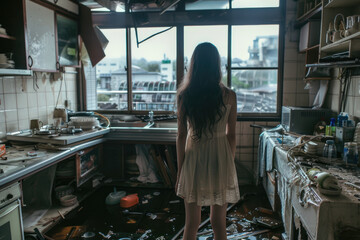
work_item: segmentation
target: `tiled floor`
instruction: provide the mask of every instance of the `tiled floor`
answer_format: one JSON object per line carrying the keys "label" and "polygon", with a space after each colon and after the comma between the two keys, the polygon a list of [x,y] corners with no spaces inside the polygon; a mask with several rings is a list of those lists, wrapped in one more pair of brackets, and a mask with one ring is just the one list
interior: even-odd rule
{"label": "tiled floor", "polygon": [[[118,187],[117,191],[124,190],[128,194],[137,193],[139,197],[139,204],[133,207],[126,209],[122,208],[118,205],[112,206],[105,205],[106,196],[114,189],[110,186],[101,188],[88,199],[82,203],[80,207],[68,215],[64,221],[45,234],[50,239],[81,239],[80,236],[87,232],[92,232],[97,236],[93,239],[119,239],[127,237],[131,239],[181,239],[181,232],[184,222],[184,208],[182,200],[176,196],[172,189],[131,188],[126,189]],[[243,199],[229,210],[227,216],[227,225],[230,239],[281,239],[280,237],[282,230],[281,226],[259,235],[247,238],[243,238],[235,237],[244,232],[250,232],[269,229],[269,227],[260,226],[249,222],[260,216],[266,217],[272,219],[280,219],[276,213],[267,214],[258,211],[257,208],[271,209],[265,194],[261,187],[251,186],[244,186],[240,188]],[[212,239],[211,234],[211,225],[207,221],[199,230],[199,239],[203,240],[208,239]],[[203,207],[202,212],[202,221],[208,220],[209,215],[209,207]],[[71,230],[72,232],[70,238],[68,238]]]}

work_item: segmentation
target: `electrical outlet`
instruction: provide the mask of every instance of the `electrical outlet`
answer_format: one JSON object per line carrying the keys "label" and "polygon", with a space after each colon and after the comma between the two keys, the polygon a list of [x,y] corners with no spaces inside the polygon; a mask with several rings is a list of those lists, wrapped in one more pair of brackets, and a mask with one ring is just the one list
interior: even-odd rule
{"label": "electrical outlet", "polygon": [[64,104],[65,108],[71,109],[71,101],[69,100],[65,100]]}

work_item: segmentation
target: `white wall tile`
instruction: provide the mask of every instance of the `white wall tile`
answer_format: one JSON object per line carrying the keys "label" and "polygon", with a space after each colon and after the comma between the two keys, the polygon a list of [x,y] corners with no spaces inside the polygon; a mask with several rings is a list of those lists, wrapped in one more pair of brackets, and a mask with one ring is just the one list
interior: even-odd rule
{"label": "white wall tile", "polygon": [[11,132],[18,131],[19,130],[19,126],[18,121],[14,121],[10,122],[7,122],[6,126],[6,130],[7,132]]}
{"label": "white wall tile", "polygon": [[350,95],[347,99],[345,108],[345,112],[346,112],[350,115],[354,115],[354,100],[355,98],[351,96]]}
{"label": "white wall tile", "polygon": [[354,94],[355,97],[360,97],[360,77],[356,77],[358,78],[355,78],[353,82]]}
{"label": "white wall tile", "polygon": [[38,107],[42,107],[47,106],[46,97],[46,93],[42,92],[43,93],[38,93],[37,96],[37,101]]}
{"label": "white wall tile", "polygon": [[32,119],[38,119],[39,117],[38,108],[36,107],[34,108],[29,108],[29,117],[30,121]]}
{"label": "white wall tile", "polygon": [[15,84],[15,78],[13,77],[4,77],[3,80],[4,93],[15,93],[16,89]]}
{"label": "white wall tile", "polygon": [[3,78],[0,78],[0,94],[3,94],[4,90],[3,85]]}
{"label": "white wall tile", "polygon": [[22,109],[19,109],[18,112],[18,120],[29,120],[29,110],[26,108]]}
{"label": "white wall tile", "polygon": [[16,94],[17,102],[17,108],[20,109],[26,108],[27,110],[28,106],[28,102],[27,93],[18,93]]}
{"label": "white wall tile", "polygon": [[5,109],[8,110],[12,109],[16,109],[17,107],[16,94],[14,93],[10,93],[8,94],[4,94]]}
{"label": "white wall tile", "polygon": [[28,107],[31,108],[38,107],[37,102],[37,93],[28,93]]}
{"label": "white wall tile", "polygon": [[4,124],[0,124],[0,138],[5,138],[6,136],[6,131],[7,133],[6,129],[6,125]]}
{"label": "white wall tile", "polygon": [[286,106],[295,106],[296,102],[296,94],[283,94],[283,105]]}
{"label": "white wall tile", "polygon": [[0,94],[0,110],[4,110],[5,109],[4,94]]}
{"label": "white wall tile", "polygon": [[46,92],[46,101],[48,106],[50,105],[54,105],[56,104],[57,96],[56,94],[56,96],[51,92]]}
{"label": "white wall tile", "polygon": [[9,123],[14,121],[18,121],[17,110],[5,110],[5,114],[6,124],[10,124]]}
{"label": "white wall tile", "polygon": [[27,118],[27,120],[19,120],[19,130],[23,130],[31,128],[30,127],[30,122]]}
{"label": "white wall tile", "polygon": [[360,118],[360,97],[354,97],[354,114],[352,114],[358,118]]}
{"label": "white wall tile", "polygon": [[0,110],[0,125],[5,123],[5,111],[4,110]]}
{"label": "white wall tile", "polygon": [[287,79],[296,79],[297,77],[297,63],[295,62],[285,62],[284,67],[284,77],[285,81]]}
{"label": "white wall tile", "polygon": [[283,86],[283,93],[288,93],[286,94],[292,93],[296,93],[296,87],[297,83],[296,80],[294,80],[286,79],[285,81],[284,79]]}

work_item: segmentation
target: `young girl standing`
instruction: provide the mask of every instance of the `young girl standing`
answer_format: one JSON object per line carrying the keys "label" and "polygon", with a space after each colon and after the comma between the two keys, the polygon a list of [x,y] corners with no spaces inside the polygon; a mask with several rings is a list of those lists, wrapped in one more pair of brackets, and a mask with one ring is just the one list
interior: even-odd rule
{"label": "young girl standing", "polygon": [[176,188],[177,195],[184,199],[186,217],[184,235],[184,240],[195,240],[197,231],[201,221],[201,206],[210,206],[210,219],[216,240],[226,240],[226,211],[228,203],[236,203],[240,198],[236,172],[234,161],[236,144],[235,139],[235,130],[237,111],[236,94],[221,83],[222,74],[221,73],[220,56],[216,47],[210,43],[201,43],[195,49],[191,59],[189,70],[182,85],[179,89],[177,98],[178,110],[178,133],[176,145],[177,149],[178,173]]}

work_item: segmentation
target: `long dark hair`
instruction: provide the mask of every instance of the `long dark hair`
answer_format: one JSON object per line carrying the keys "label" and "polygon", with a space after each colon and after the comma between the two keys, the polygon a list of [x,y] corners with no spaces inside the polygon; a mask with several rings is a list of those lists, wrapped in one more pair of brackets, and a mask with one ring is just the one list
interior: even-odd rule
{"label": "long dark hair", "polygon": [[203,133],[210,132],[216,122],[219,121],[223,114],[223,108],[224,104],[222,92],[221,81],[222,76],[221,69],[220,56],[216,47],[207,41],[198,45],[195,49],[192,56],[189,70],[182,84],[178,90],[177,98],[178,108],[178,120],[183,122],[184,125],[189,121],[193,129],[193,136],[190,136],[195,140],[200,140]]}

